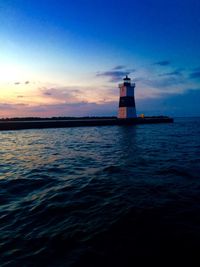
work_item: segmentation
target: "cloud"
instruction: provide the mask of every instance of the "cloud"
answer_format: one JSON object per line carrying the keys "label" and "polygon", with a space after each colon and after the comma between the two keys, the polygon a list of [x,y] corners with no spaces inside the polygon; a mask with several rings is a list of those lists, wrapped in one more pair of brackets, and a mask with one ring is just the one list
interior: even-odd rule
{"label": "cloud", "polygon": [[6,103],[0,103],[0,111],[3,110],[1,111],[10,110],[14,110],[14,108],[15,110],[14,105]]}
{"label": "cloud", "polygon": [[47,88],[39,88],[39,98],[43,98],[44,102],[49,104],[52,103],[60,104],[64,103],[69,104],[75,103],[86,102],[90,103],[93,102],[98,103],[102,103],[111,101],[115,100],[118,96],[118,90],[117,86],[113,87],[114,86],[99,86],[95,88],[93,86],[89,87],[69,86],[65,86],[67,87]]}
{"label": "cloud", "polygon": [[84,93],[79,89],[77,88],[65,87],[61,87],[63,88],[41,88],[40,90],[43,96],[46,96],[56,100],[62,100],[69,102],[73,102],[80,101],[79,96]]}
{"label": "cloud", "polygon": [[125,66],[121,65],[119,65],[115,67],[114,66],[113,70],[121,70],[125,68]]}
{"label": "cloud", "polygon": [[18,85],[23,84],[27,85],[30,84],[30,81],[26,80],[28,81],[22,82],[15,82],[14,85]]}
{"label": "cloud", "polygon": [[52,93],[50,92],[48,92],[49,89],[45,89],[47,90],[46,92],[44,89],[43,95],[50,96],[52,96]]}
{"label": "cloud", "polygon": [[18,103],[14,104],[8,103],[0,103],[0,112],[1,110],[4,111],[11,111],[19,109],[26,107],[28,107],[28,105],[23,103]]}
{"label": "cloud", "polygon": [[73,103],[53,104],[35,105],[34,106],[23,104],[12,104],[0,103],[0,112],[3,111],[4,117],[43,117],[64,116],[75,116],[79,117],[88,116],[116,116],[118,108],[118,102],[112,101],[99,104],[94,102],[90,103],[86,101],[79,102]]}
{"label": "cloud", "polygon": [[176,70],[171,72],[161,74],[158,76],[182,76],[182,72],[180,70]]}
{"label": "cloud", "polygon": [[199,71],[195,71],[190,74],[190,78],[193,79],[200,79],[200,69]]}
{"label": "cloud", "polygon": [[160,61],[153,63],[153,65],[166,66],[171,64],[171,62],[167,60],[163,60],[165,61]]}
{"label": "cloud", "polygon": [[117,82],[123,79],[125,76],[130,74],[130,72],[126,71],[104,71],[106,72],[102,72],[96,73],[98,74],[95,76],[99,77],[108,77],[111,82]]}
{"label": "cloud", "polygon": [[160,89],[169,87],[177,85],[182,84],[185,82],[182,78],[177,76],[177,77],[175,76],[173,77],[166,77],[158,79],[140,79],[140,81],[144,84],[148,86],[153,87]]}
{"label": "cloud", "polygon": [[135,69],[128,69],[124,66],[123,65],[119,65],[115,67],[110,70],[101,72],[99,72],[95,75],[98,77],[102,77],[109,78],[110,83],[111,82],[116,82],[114,83],[121,81],[125,76],[130,74],[131,73],[135,71]]}
{"label": "cloud", "polygon": [[85,101],[80,102],[67,104],[47,105],[41,105],[33,108],[32,111],[35,113],[39,113],[40,115],[41,116],[45,116],[43,115],[48,114],[48,116],[103,116],[116,115],[117,113],[117,102],[111,102],[99,104],[95,103],[89,103]]}

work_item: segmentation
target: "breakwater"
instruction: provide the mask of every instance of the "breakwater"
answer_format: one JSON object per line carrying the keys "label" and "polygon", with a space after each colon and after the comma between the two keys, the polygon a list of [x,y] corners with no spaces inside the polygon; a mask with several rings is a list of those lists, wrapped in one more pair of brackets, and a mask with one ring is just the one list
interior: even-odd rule
{"label": "breakwater", "polygon": [[97,126],[128,125],[141,124],[162,123],[171,123],[173,122],[173,118],[161,116],[162,117],[151,117],[139,118],[141,117],[128,119],[109,118],[105,118],[85,119],[63,120],[26,120],[5,120],[0,122],[0,131],[5,130],[11,130],[32,129],[53,128],[77,127],[92,126]]}

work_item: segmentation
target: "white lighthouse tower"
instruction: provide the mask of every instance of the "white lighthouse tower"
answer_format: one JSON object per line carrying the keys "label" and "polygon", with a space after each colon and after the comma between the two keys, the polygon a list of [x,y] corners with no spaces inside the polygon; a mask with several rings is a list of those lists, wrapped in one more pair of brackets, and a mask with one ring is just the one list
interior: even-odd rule
{"label": "white lighthouse tower", "polygon": [[120,92],[119,106],[118,117],[120,119],[132,118],[136,118],[137,117],[136,113],[135,100],[134,95],[135,83],[131,83],[131,79],[127,76],[123,79],[125,81],[121,84],[119,84]]}

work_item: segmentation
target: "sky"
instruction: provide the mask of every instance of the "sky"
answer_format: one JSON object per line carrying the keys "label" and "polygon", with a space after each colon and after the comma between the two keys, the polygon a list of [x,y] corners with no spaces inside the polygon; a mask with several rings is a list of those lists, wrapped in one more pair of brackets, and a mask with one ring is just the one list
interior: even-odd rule
{"label": "sky", "polygon": [[135,94],[137,113],[148,115],[190,116],[200,116],[200,0],[194,0],[72,0],[0,0],[0,118],[33,116],[40,117],[65,116],[116,116],[118,111],[119,91],[118,85],[127,73],[136,84]]}

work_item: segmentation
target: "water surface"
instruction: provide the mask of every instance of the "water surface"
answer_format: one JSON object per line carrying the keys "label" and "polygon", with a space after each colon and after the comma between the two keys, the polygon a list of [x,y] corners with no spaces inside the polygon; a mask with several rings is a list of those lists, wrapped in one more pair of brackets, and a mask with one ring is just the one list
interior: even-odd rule
{"label": "water surface", "polygon": [[115,126],[11,131],[0,132],[0,250],[0,266],[133,266],[137,262],[148,261],[160,261],[160,267],[165,261],[178,260],[199,260],[198,255],[200,247],[200,157],[200,118],[179,118],[172,124],[160,124],[128,126]]}

